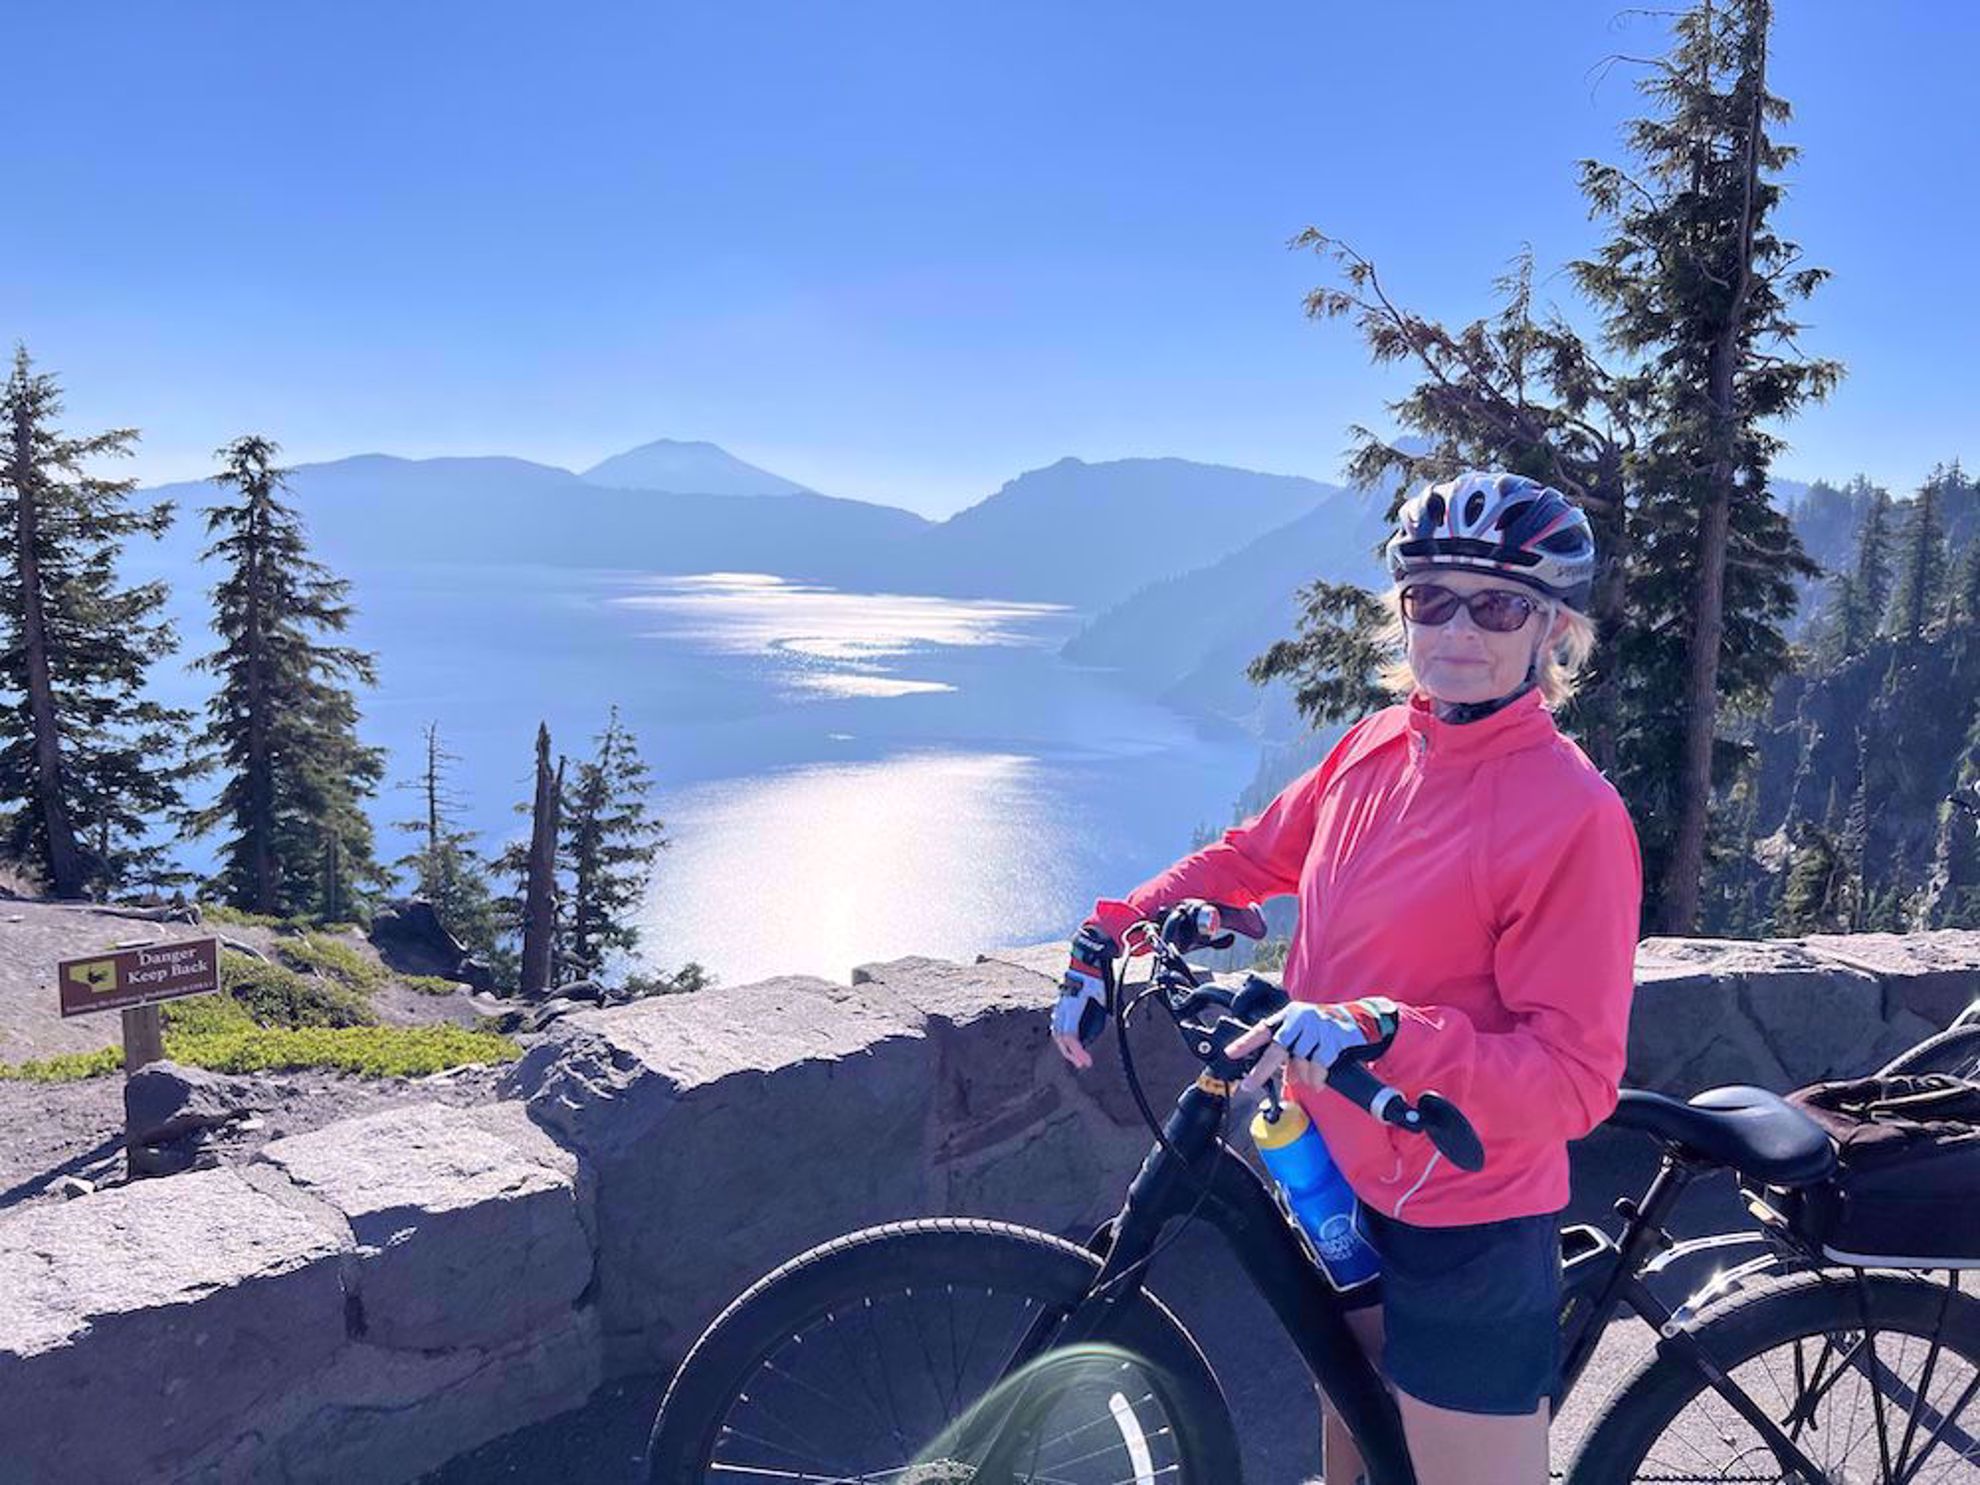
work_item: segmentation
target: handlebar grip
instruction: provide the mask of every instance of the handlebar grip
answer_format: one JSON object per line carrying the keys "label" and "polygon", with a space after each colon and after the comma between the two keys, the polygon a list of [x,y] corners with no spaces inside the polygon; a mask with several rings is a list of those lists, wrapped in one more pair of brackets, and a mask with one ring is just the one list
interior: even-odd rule
{"label": "handlebar grip", "polygon": [[1433,1091],[1426,1091],[1414,1106],[1396,1089],[1382,1082],[1360,1061],[1342,1057],[1329,1066],[1325,1079],[1328,1086],[1382,1121],[1428,1137],[1439,1152],[1461,1171],[1476,1172],[1484,1166],[1483,1144],[1467,1118],[1454,1103]]}

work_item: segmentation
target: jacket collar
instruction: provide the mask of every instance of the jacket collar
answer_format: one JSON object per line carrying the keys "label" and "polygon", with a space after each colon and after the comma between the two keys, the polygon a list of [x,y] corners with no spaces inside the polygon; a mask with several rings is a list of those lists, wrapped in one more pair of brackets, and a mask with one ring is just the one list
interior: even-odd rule
{"label": "jacket collar", "polygon": [[1543,706],[1541,692],[1536,687],[1491,716],[1470,723],[1454,724],[1437,719],[1429,698],[1419,691],[1408,699],[1406,719],[1412,754],[1440,763],[1453,758],[1473,762],[1541,744],[1557,733],[1552,714]]}

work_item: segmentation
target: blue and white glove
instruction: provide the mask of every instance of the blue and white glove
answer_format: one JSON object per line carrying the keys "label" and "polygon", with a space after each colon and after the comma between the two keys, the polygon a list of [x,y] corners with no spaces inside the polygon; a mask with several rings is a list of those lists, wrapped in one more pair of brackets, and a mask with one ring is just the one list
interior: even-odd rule
{"label": "blue and white glove", "polygon": [[1090,1068],[1093,1059],[1086,1049],[1105,1028],[1109,1011],[1107,985],[1118,948],[1109,934],[1096,923],[1088,922],[1072,941],[1068,966],[1062,979],[1052,1021],[1053,1038],[1063,1057],[1076,1068]]}
{"label": "blue and white glove", "polygon": [[1256,1089],[1286,1062],[1294,1062],[1297,1077],[1316,1080],[1342,1056],[1351,1054],[1364,1061],[1381,1056],[1393,1041],[1398,1022],[1397,1006],[1386,997],[1371,996],[1344,1003],[1320,1004],[1295,1001],[1264,1019],[1227,1049],[1231,1055],[1244,1056],[1270,1041],[1273,1045],[1244,1081],[1246,1089]]}

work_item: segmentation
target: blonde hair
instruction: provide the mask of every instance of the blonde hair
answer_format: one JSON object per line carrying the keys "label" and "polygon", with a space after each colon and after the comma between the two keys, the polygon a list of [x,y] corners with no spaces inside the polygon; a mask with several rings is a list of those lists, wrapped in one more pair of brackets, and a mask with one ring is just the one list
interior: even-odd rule
{"label": "blonde hair", "polygon": [[[1541,653],[1536,683],[1546,707],[1556,710],[1574,696],[1580,683],[1580,675],[1594,649],[1596,634],[1594,624],[1585,614],[1552,600],[1542,600],[1550,606],[1549,625],[1555,612],[1568,620],[1561,637]],[[1377,686],[1404,700],[1420,688],[1407,657],[1407,631],[1400,607],[1401,584],[1397,584],[1380,597],[1387,618],[1374,637],[1376,644],[1392,657],[1377,668]]]}

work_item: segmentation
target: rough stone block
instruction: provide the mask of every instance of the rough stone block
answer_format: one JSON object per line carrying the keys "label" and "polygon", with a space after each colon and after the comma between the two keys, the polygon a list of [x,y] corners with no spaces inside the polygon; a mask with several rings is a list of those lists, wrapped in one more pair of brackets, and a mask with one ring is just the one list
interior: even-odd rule
{"label": "rough stone block", "polygon": [[592,1276],[592,1250],[580,1213],[575,1160],[532,1126],[523,1108],[513,1103],[475,1110],[421,1104],[349,1120],[267,1145],[258,1158],[345,1218],[358,1244],[355,1285],[364,1339],[373,1346],[427,1350],[491,1345],[563,1319]]}
{"label": "rough stone block", "polygon": [[490,1439],[579,1407],[601,1383],[601,1357],[595,1314],[571,1312],[548,1328],[494,1347],[419,1353],[354,1344],[345,1348],[331,1363],[256,1418],[254,1430],[216,1445],[178,1476],[177,1485],[342,1485],[357,1480],[373,1485],[404,1485]]}
{"label": "rough stone block", "polygon": [[1941,1029],[1980,997],[1980,931],[1947,929],[1915,934],[1811,935],[1797,941],[1815,954],[1872,975],[1884,986],[1887,1018],[1894,1020],[1896,1010],[1910,1011]]}
{"label": "rough stone block", "polygon": [[351,1245],[349,1234],[258,1192],[231,1170],[213,1170],[124,1186],[62,1204],[28,1206],[0,1220],[0,1392],[6,1419],[0,1427],[0,1480],[40,1484],[168,1479],[187,1458],[299,1384],[347,1343],[341,1264]]}
{"label": "rough stone block", "polygon": [[1791,1080],[1741,1003],[1735,979],[1714,968],[1723,955],[1694,950],[1692,940],[1650,939],[1639,946],[1636,963],[1636,987],[1630,1023],[1625,1084],[1684,1097],[1720,1083],[1747,1082],[1780,1090],[1791,1086]]}
{"label": "rough stone block", "polygon": [[936,1076],[923,1016],[892,994],[796,976],[569,1016],[510,1073],[505,1085],[527,1097],[532,1116],[582,1159],[596,1181],[599,1309],[623,1367],[666,1365],[677,1358],[721,1305],[770,1268],[825,1238],[859,1226],[933,1211],[925,1147]]}

